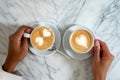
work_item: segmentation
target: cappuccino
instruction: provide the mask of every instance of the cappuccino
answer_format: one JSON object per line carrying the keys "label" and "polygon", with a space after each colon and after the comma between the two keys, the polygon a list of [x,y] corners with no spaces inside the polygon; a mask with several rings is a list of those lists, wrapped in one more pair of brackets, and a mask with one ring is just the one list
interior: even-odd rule
{"label": "cappuccino", "polygon": [[91,49],[93,47],[94,41],[93,35],[88,31],[84,29],[80,29],[73,31],[70,37],[69,42],[70,46],[72,49],[74,51],[81,54],[84,53],[85,53]]}
{"label": "cappuccino", "polygon": [[31,43],[33,47],[39,50],[45,50],[49,48],[53,45],[54,41],[55,38],[54,33],[51,29],[45,26],[41,26],[36,28],[32,31],[30,38]]}

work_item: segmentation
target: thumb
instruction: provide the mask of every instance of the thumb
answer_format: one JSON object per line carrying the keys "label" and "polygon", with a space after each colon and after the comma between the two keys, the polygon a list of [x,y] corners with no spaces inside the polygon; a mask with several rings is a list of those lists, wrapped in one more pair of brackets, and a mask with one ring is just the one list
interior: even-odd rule
{"label": "thumb", "polygon": [[96,61],[100,61],[100,45],[98,40],[95,40],[94,53],[94,60]]}
{"label": "thumb", "polygon": [[[28,39],[24,37],[23,38],[21,44],[22,47],[24,48],[28,48]],[[24,31],[27,33],[31,33],[33,29],[29,27]]]}

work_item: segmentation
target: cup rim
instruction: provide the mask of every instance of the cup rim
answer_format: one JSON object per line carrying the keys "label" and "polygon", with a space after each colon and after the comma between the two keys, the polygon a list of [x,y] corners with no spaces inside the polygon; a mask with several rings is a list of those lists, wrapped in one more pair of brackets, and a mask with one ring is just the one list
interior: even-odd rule
{"label": "cup rim", "polygon": [[[40,25],[36,26],[30,34],[30,42],[32,46],[36,49],[40,51],[45,51],[51,48],[55,42],[55,36],[54,32],[50,27],[43,25]],[[45,27],[49,29],[50,29],[53,34],[54,38],[52,43],[51,46],[43,50],[40,50],[36,48],[33,44],[31,40],[31,36],[34,30],[38,28],[40,28],[41,27]]]}
{"label": "cup rim", "polygon": [[[91,35],[93,39],[93,43],[87,51],[80,53],[74,50],[73,49],[71,46],[70,40],[74,32],[75,31],[77,31],[75,30],[71,32],[73,33],[70,34],[69,41],[70,47],[71,47],[73,51],[79,54],[85,54],[89,52],[93,47],[94,45],[95,37],[93,33],[89,28],[81,26],[79,29],[78,29],[76,30],[82,29],[80,30],[85,30],[89,32]],[[78,26],[80,26],[79,24]]]}

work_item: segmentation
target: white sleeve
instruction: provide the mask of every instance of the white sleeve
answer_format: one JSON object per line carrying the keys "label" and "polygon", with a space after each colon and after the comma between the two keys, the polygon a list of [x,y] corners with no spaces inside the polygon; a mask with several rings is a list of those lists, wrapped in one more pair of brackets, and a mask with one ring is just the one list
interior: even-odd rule
{"label": "white sleeve", "polygon": [[4,62],[6,58],[6,56],[1,54],[0,55],[0,80],[22,80],[22,77],[20,76],[8,73],[1,69],[3,68],[1,67]]}
{"label": "white sleeve", "polygon": [[22,80],[22,78],[23,77],[12,74],[6,72],[2,70],[1,66],[0,68],[0,80]]}

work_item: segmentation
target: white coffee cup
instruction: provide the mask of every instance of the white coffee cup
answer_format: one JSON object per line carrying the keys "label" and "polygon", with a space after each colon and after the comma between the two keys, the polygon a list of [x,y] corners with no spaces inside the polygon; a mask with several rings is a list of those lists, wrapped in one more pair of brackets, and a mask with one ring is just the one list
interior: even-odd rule
{"label": "white coffee cup", "polygon": [[[86,27],[83,27],[83,26],[76,24],[71,26],[71,27],[66,30],[63,36],[63,43],[62,44],[63,44],[63,47],[67,54],[67,55],[69,55],[71,58],[74,58],[74,59],[79,59],[79,60],[82,60],[88,58],[89,56],[92,56],[88,53],[92,48],[94,46],[94,43],[92,45],[87,51],[85,51],[84,53],[79,53],[75,51],[71,48],[71,45],[70,45],[70,38],[71,38],[71,35],[75,31],[79,29],[84,29],[87,30],[91,34],[93,38],[93,40],[95,39],[94,33],[91,30]],[[93,42],[94,42],[94,41]]]}
{"label": "white coffee cup", "polygon": [[[55,41],[55,36],[53,30],[51,28],[44,26],[36,26],[38,27],[34,28],[32,32],[30,33],[32,34],[26,33],[24,33],[23,37],[28,38],[30,38],[30,42],[33,47],[38,50],[42,51],[47,50],[52,48]],[[36,33],[34,31],[42,27],[43,27],[44,27],[49,29],[52,33],[54,38],[50,46],[47,48],[43,50],[38,49],[32,42],[32,37],[30,36]],[[46,33],[47,33],[47,32],[46,31]],[[42,38],[41,37],[41,39],[42,39]]]}
{"label": "white coffee cup", "polygon": [[[89,52],[92,48],[94,46],[94,35],[93,35],[92,31],[90,31],[89,29],[85,28],[84,26],[83,28],[80,28],[72,32],[70,36],[69,43],[70,43],[70,46],[73,49],[73,51],[75,51],[76,53],[83,54]],[[77,48],[74,48],[71,42],[73,42],[75,46],[75,47],[77,47]],[[89,44],[89,47],[88,47],[87,43]],[[86,41],[89,41],[86,43]],[[76,36],[75,38],[74,36]],[[72,38],[73,36],[74,38]],[[73,39],[74,41],[72,41]],[[82,48],[80,48],[82,46]],[[84,49],[86,49],[84,50]],[[79,34],[78,34],[79,33]],[[74,36],[73,35],[74,35]],[[80,35],[81,35],[81,36]],[[75,44],[76,44],[76,45]],[[77,49],[78,48],[78,49]],[[83,52],[82,52],[83,51]]]}

